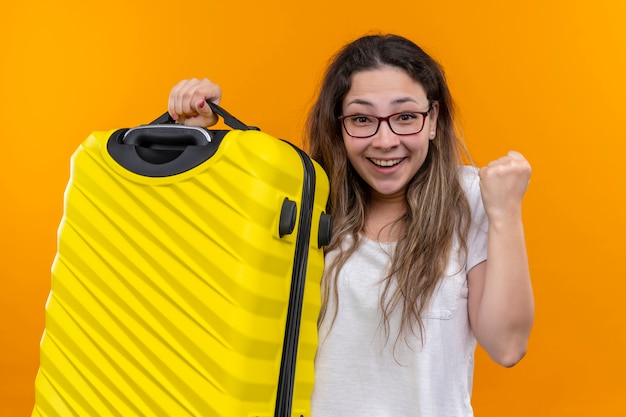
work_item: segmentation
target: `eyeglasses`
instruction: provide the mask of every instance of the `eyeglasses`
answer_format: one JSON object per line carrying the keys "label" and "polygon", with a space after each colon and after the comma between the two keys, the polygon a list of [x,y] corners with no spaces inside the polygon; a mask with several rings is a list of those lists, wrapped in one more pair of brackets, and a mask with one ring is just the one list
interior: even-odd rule
{"label": "eyeglasses", "polygon": [[355,138],[368,138],[373,136],[378,132],[381,122],[386,121],[393,133],[404,136],[417,134],[422,131],[425,124],[425,120],[431,109],[430,107],[426,112],[403,112],[395,113],[385,117],[380,117],[371,115],[359,114],[348,115],[339,117],[347,134]]}

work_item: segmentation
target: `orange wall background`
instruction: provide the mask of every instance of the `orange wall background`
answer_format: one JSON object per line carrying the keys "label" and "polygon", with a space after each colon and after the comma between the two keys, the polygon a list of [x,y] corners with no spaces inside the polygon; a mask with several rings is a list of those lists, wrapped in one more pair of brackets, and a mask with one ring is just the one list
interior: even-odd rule
{"label": "orange wall background", "polygon": [[624,266],[626,226],[626,142],[624,132],[626,85],[626,4],[621,0],[533,0],[514,2],[461,0],[387,3],[371,0],[351,1],[319,0],[312,2],[242,0],[235,2],[213,0],[181,3],[159,0],[111,0],[104,2],[23,0],[5,5],[1,16],[0,139],[2,146],[0,209],[0,416],[29,416],[34,402],[33,382],[38,368],[38,345],[44,326],[44,305],[49,290],[50,268],[56,249],[56,230],[62,214],[63,192],[68,179],[70,155],[91,131],[143,124],[164,112],[170,87],[183,78],[206,76],[220,83],[225,91],[224,106],[242,120],[299,144],[304,120],[328,57],[346,42],[369,31],[395,32],[412,38],[443,63],[461,113],[467,143],[476,162],[482,165],[514,148],[527,155],[534,169],[524,211],[536,302],[536,322],[526,359],[513,369],[498,368],[479,350],[477,354],[474,399],[476,416],[626,416],[625,302],[626,274]]}

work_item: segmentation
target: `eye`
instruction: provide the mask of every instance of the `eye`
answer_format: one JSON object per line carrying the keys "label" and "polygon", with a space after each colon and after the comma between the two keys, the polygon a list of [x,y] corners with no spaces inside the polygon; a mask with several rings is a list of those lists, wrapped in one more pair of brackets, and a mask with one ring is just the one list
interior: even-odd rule
{"label": "eye", "polygon": [[422,114],[410,112],[404,112],[406,113],[402,113],[398,114],[393,118],[396,122],[410,124],[415,122],[415,121],[420,119],[421,115]]}
{"label": "eye", "polygon": [[364,115],[354,115],[349,118],[350,123],[354,124],[355,125],[366,125],[371,124],[375,122],[375,118],[370,116]]}

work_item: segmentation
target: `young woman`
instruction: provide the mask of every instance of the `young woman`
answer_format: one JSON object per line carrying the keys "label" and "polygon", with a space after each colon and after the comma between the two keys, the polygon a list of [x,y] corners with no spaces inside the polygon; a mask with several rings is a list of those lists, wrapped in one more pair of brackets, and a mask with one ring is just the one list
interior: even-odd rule
{"label": "young woman", "polygon": [[[521,209],[531,170],[529,163],[515,151],[479,169],[463,165],[464,149],[456,133],[453,102],[440,66],[414,43],[397,35],[365,36],[344,47],[331,62],[306,127],[306,144],[311,156],[320,163],[329,175],[331,187],[328,211],[334,217],[333,239],[327,250],[319,330],[319,345],[316,361],[316,383],[312,400],[313,417],[348,416],[472,416],[471,397],[474,352],[476,341],[502,366],[513,366],[524,356],[533,321],[534,305],[525,246]],[[220,101],[220,87],[206,79],[183,80],[170,91],[169,112],[180,123],[210,127],[217,120],[203,100]]]}

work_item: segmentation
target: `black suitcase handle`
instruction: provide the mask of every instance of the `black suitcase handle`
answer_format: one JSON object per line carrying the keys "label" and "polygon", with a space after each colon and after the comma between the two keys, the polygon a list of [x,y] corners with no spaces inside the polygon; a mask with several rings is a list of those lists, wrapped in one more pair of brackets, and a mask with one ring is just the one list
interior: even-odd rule
{"label": "black suitcase handle", "polygon": [[209,106],[214,113],[223,118],[225,123],[230,127],[234,129],[241,130],[261,130],[257,127],[248,125],[242,122],[233,116],[224,109],[223,108],[207,99],[206,101]]}
{"label": "black suitcase handle", "polygon": [[154,149],[183,149],[189,146],[201,146],[205,145],[211,141],[211,137],[206,129],[183,126],[169,125],[148,125],[130,129],[126,132],[122,140],[124,144]]}
{"label": "black suitcase handle", "polygon": [[[232,115],[223,108],[207,99],[206,101],[209,106],[213,112],[217,115],[222,117],[226,125],[234,129],[239,130],[261,130],[257,127],[248,125],[238,119]],[[166,112],[158,118],[151,122],[151,124],[171,124],[176,123],[168,112]]]}
{"label": "black suitcase handle", "polygon": [[227,131],[219,131],[211,132],[203,128],[171,124],[151,124],[128,129],[119,129],[110,136],[107,142],[107,150],[110,156],[119,164],[130,171],[143,176],[152,177],[164,177],[176,175],[189,170],[201,164],[212,157],[216,152]]}

